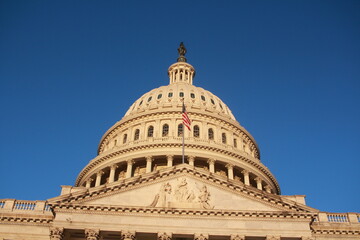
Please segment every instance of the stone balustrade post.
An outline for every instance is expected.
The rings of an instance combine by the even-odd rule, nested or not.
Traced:
[[[327,213],[325,212],[319,212],[318,214],[318,218],[319,222],[328,222],[328,220]]]
[[[101,169],[98,173],[97,171],[96,178],[95,187],[100,186],[101,182],[101,178],[104,173]]]
[[[215,173],[215,162],[216,160],[212,158],[209,158],[211,159],[207,159],[209,160],[207,161],[209,165],[209,170],[211,173]]]
[[[359,223],[359,221],[356,213],[347,213],[348,216],[347,216],[350,223]]]
[[[12,211],[15,204],[15,199],[6,199],[3,207],[3,210]]]
[[[85,229],[85,234],[86,240],[99,240],[100,238],[99,229]]]
[[[174,156],[172,155],[168,155],[166,156],[167,158],[167,167],[172,167],[173,165],[173,160]]]
[[[146,173],[150,173],[152,171],[152,167],[153,157],[151,156],[147,156],[146,159]]]
[[[111,183],[115,181],[115,172],[118,167],[118,166],[117,164],[113,164],[113,166],[112,164],[110,168],[109,183]]]
[[[50,230],[50,239],[53,240],[62,240],[64,235],[64,228],[55,227],[51,227]]]
[[[241,172],[244,176],[244,184],[248,186],[250,185],[249,172],[250,171],[244,170]]]
[[[226,167],[228,171],[228,178],[232,180],[234,180],[233,165],[231,164],[227,164]]]
[[[257,176],[254,180],[256,181],[257,185],[257,189],[262,190],[262,179],[258,177]]]
[[[194,166],[195,156],[188,156],[188,161],[190,166]]]
[[[121,234],[121,240],[136,240],[135,236],[135,232],[131,231],[122,231]]]
[[[132,175],[132,167],[134,163],[135,162],[131,159],[127,161],[127,165],[126,178],[130,178]]]
[[[43,201],[37,200],[35,206],[34,211],[36,211],[43,212],[45,208],[46,201]]]
[[[91,183],[93,180],[94,179],[90,178],[86,180],[86,188],[90,188],[91,184]]]

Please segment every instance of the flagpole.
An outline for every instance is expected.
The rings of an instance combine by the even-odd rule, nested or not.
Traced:
[[[185,127],[183,123],[182,126],[182,162],[184,165],[184,157],[185,159],[184,154],[184,134],[185,128],[183,127]]]
[[[185,162],[184,147],[184,143],[185,127],[183,120],[182,122],[182,164],[186,163]],[[182,98],[183,105],[182,109],[183,108],[184,111],[184,98]]]

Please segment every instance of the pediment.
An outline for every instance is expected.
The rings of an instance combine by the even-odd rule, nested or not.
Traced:
[[[186,167],[179,169],[174,168],[170,171],[131,179],[121,182],[116,182],[111,185],[107,186],[90,189],[85,192],[81,192],[51,199],[50,202],[63,204],[97,206],[138,207],[156,208],[177,209],[229,210],[240,211],[285,211],[308,212],[308,207],[299,205],[289,200],[285,202],[280,196],[269,194],[233,181],[230,182],[213,175],[208,175],[200,173],[194,169]]]

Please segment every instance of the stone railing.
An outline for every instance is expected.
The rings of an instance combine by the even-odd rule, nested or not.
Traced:
[[[24,212],[45,213],[51,213],[51,211],[50,207],[47,203],[47,201],[31,201],[25,200],[5,199],[1,199],[0,202],[0,212]]]
[[[334,213],[324,212],[320,212],[315,220],[315,222],[322,223],[360,223],[360,214],[358,213]]]

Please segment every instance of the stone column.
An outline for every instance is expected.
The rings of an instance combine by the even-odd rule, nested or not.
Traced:
[[[153,159],[152,156],[147,156],[146,159],[146,173],[148,173],[152,171],[152,163]]]
[[[160,240],[172,240],[172,233],[160,232],[159,232],[157,236],[157,239]]]
[[[104,173],[104,172],[100,170],[101,171],[97,172],[96,177],[95,187],[99,186],[101,182],[101,178]]]
[[[118,167],[118,166],[117,164],[113,164],[112,166],[111,164],[110,170],[109,183],[110,183],[114,182],[115,178],[114,179],[115,175],[115,172]]]
[[[257,189],[262,190],[262,182],[261,178],[257,177],[253,180],[255,180],[257,184]]]
[[[168,155],[166,156],[167,158],[167,167],[169,167],[173,166],[173,159],[174,155]]]
[[[230,240],[245,240],[245,236],[243,235],[237,235],[233,234],[230,236]]]
[[[129,231],[122,231],[121,234],[121,240],[133,240],[137,239],[135,237],[135,232]]]
[[[127,165],[126,178],[130,178],[132,175],[132,167],[134,162],[131,158],[130,160],[127,160]]]
[[[233,166],[232,164],[227,164],[226,167],[228,171],[228,178],[232,180],[234,179]]]
[[[271,187],[268,185],[267,184],[264,188],[267,193],[271,193]]]
[[[194,166],[195,156],[188,156],[188,161],[190,166]]]
[[[194,236],[194,240],[208,240],[209,238],[208,234],[195,234]]]
[[[94,179],[90,178],[86,181],[86,188],[90,188],[91,184],[91,183],[93,180]]]
[[[99,233],[99,229],[85,229],[85,234],[86,240],[99,240],[100,236]]]
[[[50,230],[50,239],[53,240],[62,240],[64,235],[64,228],[55,227],[51,227]]]
[[[244,176],[244,184],[249,186],[250,185],[249,172],[250,171],[244,170],[241,172]]]
[[[209,170],[211,173],[215,173],[215,162],[216,160],[212,158],[209,158],[211,159],[207,159],[209,160],[207,161],[209,165]]]

